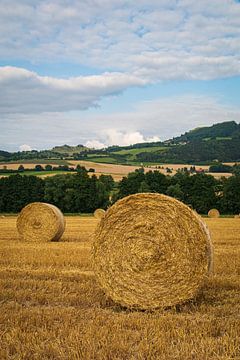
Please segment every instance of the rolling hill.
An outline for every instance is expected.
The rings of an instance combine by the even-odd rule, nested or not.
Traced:
[[[56,146],[49,150],[55,153],[60,154],[60,155],[68,157],[69,156],[73,156],[74,154],[78,154],[89,150],[88,148],[80,144],[81,145],[74,146],[70,146],[65,144],[65,145],[60,146]]]
[[[21,152],[10,153],[5,151],[0,151],[0,162],[9,161],[46,159],[77,160],[82,160],[107,163],[120,164],[131,164],[135,165],[143,163],[187,163],[191,164],[202,163],[211,163],[215,161],[224,162],[235,162],[240,161],[240,125],[233,121],[218,123],[208,127],[202,127],[194,129],[174,138],[161,142],[141,143],[128,146],[111,146],[105,149],[96,150],[88,148],[82,145],[72,146],[66,145],[56,146],[50,150]]]
[[[215,124],[209,127],[196,128],[180,136],[161,143],[137,144],[127,148],[128,147],[121,148],[107,149],[113,156],[124,155],[126,160],[142,162],[168,162],[172,163],[176,162],[183,163],[212,162],[217,160],[221,162],[226,161],[240,161],[240,125],[233,121],[223,123]]]

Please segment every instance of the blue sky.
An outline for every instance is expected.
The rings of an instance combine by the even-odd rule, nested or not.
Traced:
[[[191,0],[140,0],[136,2],[117,0],[47,0],[33,1],[0,0],[0,137],[0,149],[15,151],[19,149],[42,149],[66,143],[72,145],[81,143],[93,147],[101,147],[115,144],[126,145],[138,142],[163,140],[177,135],[195,127],[231,120],[240,121],[240,5],[238,1],[230,0],[195,1]]]

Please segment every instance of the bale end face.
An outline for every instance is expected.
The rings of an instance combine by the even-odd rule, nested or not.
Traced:
[[[208,230],[198,215],[181,202],[167,196],[159,194],[143,193],[129,196],[120,200],[107,210],[104,218],[97,227],[92,251],[95,273],[100,285],[109,297],[124,306],[142,309],[148,309],[163,308],[184,302],[194,297],[202,286],[212,266],[212,249]]]
[[[41,242],[54,241],[58,241],[62,235],[65,229],[65,220],[63,215],[59,209],[55,206],[51,204],[43,203],[39,202],[35,202],[27,205],[21,211],[17,219],[17,229],[21,239],[25,241],[34,241]]]
[[[98,210],[97,208],[94,212],[94,217],[97,219],[101,219],[103,218],[105,214],[105,210],[100,208]]]
[[[213,218],[218,218],[220,216],[220,212],[216,209],[211,209],[210,211],[209,209],[208,216],[208,217]]]

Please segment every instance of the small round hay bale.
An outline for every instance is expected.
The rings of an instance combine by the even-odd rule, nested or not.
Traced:
[[[213,218],[218,218],[220,216],[220,212],[216,209],[211,209],[210,211],[209,209],[208,216],[208,217]]]
[[[96,229],[92,252],[94,269],[98,282],[108,296],[123,306],[141,309],[148,309],[163,308],[182,303],[196,296],[203,284],[212,267],[212,246],[208,230],[202,219],[191,210],[188,206],[173,198],[160,194],[142,193],[129,196],[116,202],[112,207],[107,210],[105,216]]]
[[[240,218],[240,217],[239,213],[238,215],[234,215],[234,218]]]
[[[101,208],[97,209],[94,211],[94,217],[97,219],[102,219],[103,218],[105,214],[105,210],[103,209],[99,209]]]
[[[22,240],[29,241],[45,242],[52,241],[58,241],[62,235],[65,229],[65,220],[63,215],[61,211],[55,206],[51,204],[38,202],[33,203],[29,204],[22,209],[17,219],[17,229]]]

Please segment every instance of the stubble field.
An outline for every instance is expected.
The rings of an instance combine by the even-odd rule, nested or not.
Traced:
[[[68,360],[81,359],[85,360],[104,359],[112,360],[129,359],[133,360],[152,359],[185,359],[203,360],[220,359],[240,359],[240,219],[205,219],[210,229],[214,245],[214,274],[208,281],[197,299],[181,306],[163,311],[145,312],[126,310],[108,300],[95,281],[90,258],[91,243],[97,220],[92,217],[66,217],[67,223],[66,231],[60,243],[29,243],[19,241],[15,227],[16,217],[0,217],[0,359],[29,360],[59,359]]]
[[[115,181],[120,181],[124,177],[125,177],[131,172],[133,172],[141,166],[113,164],[93,162],[89,161],[79,160],[72,160],[67,162],[70,166],[75,167],[79,165],[86,167],[86,169],[92,168],[96,169],[94,173],[89,173],[90,176],[95,175],[98,177],[103,174],[104,175],[111,175]],[[162,164],[160,169],[159,166],[161,165],[149,165],[145,164],[144,170],[145,172],[157,170],[158,171],[165,175],[175,175],[178,169],[186,168],[190,169],[191,166],[186,164]],[[44,172],[32,171],[30,172],[21,173],[24,175],[34,175],[43,178],[60,174],[66,174],[69,172],[59,171],[52,171]],[[5,166],[10,170],[17,170],[20,164],[19,162],[13,163],[2,162],[0,165],[0,169],[4,169]],[[229,177],[233,174],[229,173],[207,173],[207,174],[211,175],[218,179],[222,177]],[[36,163],[25,162],[25,160],[21,163],[25,169],[35,169]],[[196,170],[201,170],[208,171],[209,167],[208,165],[202,166],[196,166]],[[11,174],[4,173],[0,174],[0,178],[8,176]],[[59,165],[53,162],[47,162],[54,166]],[[44,168],[46,164],[40,162],[39,164]],[[169,174],[167,170],[169,168],[172,172]]]

